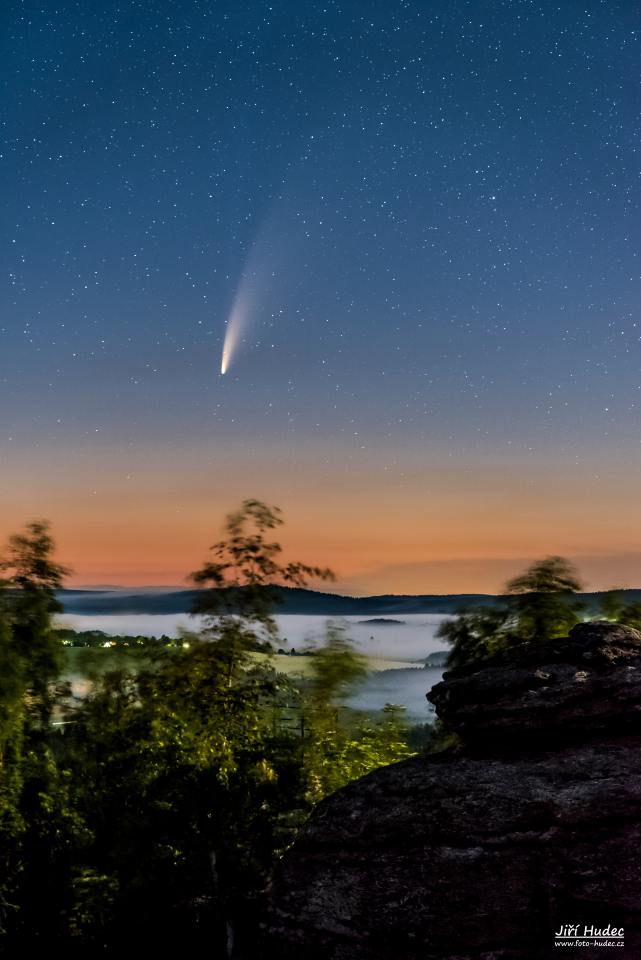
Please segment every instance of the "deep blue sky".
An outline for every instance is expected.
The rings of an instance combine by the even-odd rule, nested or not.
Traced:
[[[403,498],[407,471],[430,476],[447,457],[473,473],[478,462],[502,462],[525,483],[524,464],[549,469],[585,463],[584,483],[597,477],[599,453],[623,472],[638,468],[640,387],[640,11],[625,0],[374,2],[246,2],[42,3],[8,0],[1,15],[3,293],[0,320],[0,447],[10,514],[46,511],[64,527],[70,506],[50,500],[50,479],[62,498],[104,497],[100,510],[117,510],[117,478],[127,478],[146,502],[150,459],[167,464],[177,450],[186,487],[206,469],[256,473],[270,450],[284,472],[265,486],[284,505],[297,495],[287,480],[301,455],[310,477],[332,467],[342,477],[331,502],[381,472],[380,509]],[[225,379],[218,376],[224,326],[245,270],[262,270],[246,344]],[[177,462],[168,464],[173,479],[163,494],[183,495]],[[590,549],[619,547],[594,534]],[[444,555],[466,554],[458,540]]]

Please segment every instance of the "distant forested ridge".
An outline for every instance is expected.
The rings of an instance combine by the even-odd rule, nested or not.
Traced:
[[[276,613],[307,615],[348,616],[366,616],[419,613],[447,613],[457,611],[462,605],[473,604],[477,606],[495,602],[495,598],[489,595],[419,596],[388,595],[369,597],[352,597],[298,588],[278,587],[273,590],[277,598]],[[192,611],[200,591],[194,590],[142,593],[119,591],[64,590],[57,595],[66,613],[91,615],[106,614],[180,614]]]
[[[422,595],[386,595],[366,597],[352,597],[299,588],[279,587],[273,590],[277,597],[276,613],[286,614],[338,616],[383,616],[417,614],[453,614],[466,607],[491,606],[506,599],[495,595],[481,594]],[[199,594],[199,590],[181,590],[138,592],[122,590],[63,590],[56,594],[66,613],[87,615],[132,614],[162,615],[190,613]],[[576,599],[583,602],[586,616],[598,610],[603,592],[577,594]],[[641,602],[641,588],[618,591],[625,603]]]

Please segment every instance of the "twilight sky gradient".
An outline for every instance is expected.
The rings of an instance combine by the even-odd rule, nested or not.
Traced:
[[[249,495],[281,505],[289,522],[282,535],[292,557],[335,567],[341,588],[357,592],[494,590],[530,558],[552,552],[576,557],[592,586],[641,585],[640,65],[641,15],[637,0],[344,0],[69,2],[5,0],[0,15],[2,248],[3,280],[0,320],[0,536],[36,516],[48,517],[77,583],[178,583],[203,560],[225,513]],[[235,302],[244,312],[244,335],[226,377],[219,374],[225,325]]]

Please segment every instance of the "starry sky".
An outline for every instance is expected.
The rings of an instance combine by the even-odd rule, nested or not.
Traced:
[[[282,534],[290,557],[335,567],[339,588],[359,593],[495,590],[527,560],[551,552],[575,557],[591,586],[641,585],[641,512],[638,481],[641,456],[640,193],[641,15],[636,0],[246,0],[58,1],[6,0],[0,13],[2,302],[0,317],[0,536],[36,516],[48,517],[75,583],[177,584],[202,562],[226,512],[251,495],[282,506],[288,523]],[[223,338],[235,306],[243,312],[243,332],[226,376],[220,374]]]

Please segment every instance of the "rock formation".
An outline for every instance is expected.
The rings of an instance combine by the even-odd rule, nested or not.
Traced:
[[[288,960],[545,960],[560,953],[585,958],[641,958],[641,633],[603,621],[575,626],[569,636],[490,663],[485,668],[449,674],[428,694],[445,726],[458,734],[462,745],[439,754],[420,756],[379,770],[339,791],[319,806],[299,840],[286,855],[274,883],[267,926],[266,955]],[[571,925],[625,928],[625,947],[555,948],[555,931]]]

